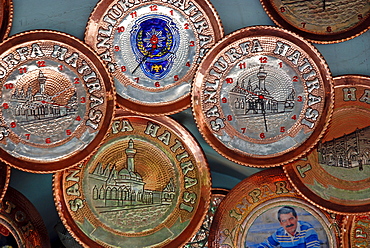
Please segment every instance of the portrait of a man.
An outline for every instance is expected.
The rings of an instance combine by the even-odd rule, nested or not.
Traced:
[[[294,207],[288,206],[283,206],[278,210],[277,215],[275,221],[279,222],[280,227],[276,228],[264,241],[257,244],[253,245],[253,247],[260,248],[320,248],[320,241],[317,233],[313,225],[306,221],[300,220]],[[246,244],[246,248],[251,247]]]

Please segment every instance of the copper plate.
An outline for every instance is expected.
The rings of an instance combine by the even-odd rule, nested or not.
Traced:
[[[103,63],[95,53],[86,45],[79,40],[69,35],[52,31],[37,30],[20,34],[12,37],[0,44],[0,55],[3,59],[0,62],[0,137],[1,159],[10,165],[22,170],[39,173],[50,173],[70,167],[80,162],[89,156],[99,145],[105,137],[111,124],[115,107],[115,93],[112,80]]]
[[[0,202],[1,202],[7,190],[9,184],[11,172],[11,167],[6,164],[2,162],[0,162]]]
[[[118,96],[117,101],[124,108],[136,113],[148,115],[166,115],[176,113],[190,106],[190,98],[191,84],[196,68],[206,53],[223,35],[223,28],[219,16],[209,0],[171,1],[156,0],[150,1],[135,1],[127,2],[119,0],[101,0],[91,14],[85,33],[85,41],[95,50],[106,63],[114,78]]]
[[[342,248],[365,248],[370,247],[370,215],[358,215],[356,216],[346,216],[342,230]]]
[[[3,247],[39,247],[46,248],[51,247],[47,230],[41,217],[37,210],[33,205],[26,197],[16,190],[10,187],[9,187],[3,200],[0,205],[0,234]]]
[[[0,41],[4,40],[9,34],[10,30],[11,30],[13,15],[13,7],[12,0],[0,0]]]
[[[277,166],[295,160],[309,151],[318,141],[326,129],[332,112],[333,102],[333,88],[331,75],[328,67],[321,55],[311,44],[300,37],[290,32],[276,27],[264,26],[243,28],[226,37],[213,47],[200,65],[194,80],[192,95],[192,106],[195,119],[201,133],[211,146],[222,155],[235,162],[245,165],[259,167],[268,167]]]
[[[224,189],[220,188],[212,188],[211,195],[210,205],[208,209],[208,211],[203,221],[203,223],[197,232],[188,243],[184,246],[182,247],[187,248],[194,248],[201,247],[205,248],[208,247],[208,240],[210,229],[213,219],[218,207],[223,199],[224,199],[229,191],[229,190]]]
[[[55,174],[53,187],[56,206],[59,214],[65,225],[72,235],[85,247],[180,247],[192,237],[201,224],[208,208],[211,189],[210,175],[208,165],[204,155],[196,141],[186,129],[169,117],[147,117],[130,114],[119,111],[115,118],[107,140],[89,160],[79,166]]]
[[[318,206],[333,212],[349,214],[356,214],[370,212],[370,125],[370,77],[358,75],[345,75],[334,78],[335,92],[335,101],[332,121],[325,135],[314,150],[303,159],[283,167],[285,171],[298,191],[310,201]]]
[[[271,235],[277,231],[284,237],[283,233],[285,228],[290,232],[297,231],[299,226],[302,232],[296,232],[294,235],[295,246],[281,246],[284,247],[298,247],[297,235],[303,235],[306,239],[309,235],[313,244],[317,244],[311,247],[334,248],[339,247],[339,241],[341,221],[341,216],[331,215],[310,204],[297,194],[292,186],[289,182],[281,168],[271,168],[266,170],[256,173],[242,181],[232,189],[221,203],[216,213],[213,221],[209,238],[209,243],[210,247],[218,248],[223,247],[233,248],[242,247],[256,247],[267,239]],[[295,222],[286,222],[292,227],[286,227],[287,225],[279,221],[277,217],[278,210],[285,206],[292,207],[296,213]],[[281,215],[281,220],[286,219],[285,216],[292,217],[292,213]],[[289,240],[285,240],[287,245],[293,245]],[[314,229],[304,233],[311,228]],[[276,243],[275,247],[280,247]]]
[[[345,0],[341,1],[321,0],[315,0],[311,1],[301,0],[296,1],[288,0],[260,0],[265,10],[272,20],[279,26],[295,32],[313,42],[325,44],[345,41],[353,38],[367,31],[370,26],[370,2],[367,0]]]

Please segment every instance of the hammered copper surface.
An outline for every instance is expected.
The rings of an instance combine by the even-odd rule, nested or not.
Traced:
[[[161,115],[177,113],[190,106],[190,88],[195,71],[201,60],[207,52],[223,35],[223,28],[219,16],[211,3],[207,0],[186,2],[182,1],[136,1],[125,4],[120,1],[109,0],[111,1],[100,1],[91,14],[85,33],[85,42],[95,50],[106,63],[115,80],[117,91],[117,102],[124,108],[136,113],[148,115]]]
[[[1,0],[0,3],[0,41],[4,40],[8,36],[12,25],[13,13],[13,7],[12,0]]]
[[[328,126],[333,106],[333,87],[331,75],[328,66],[321,55],[312,45],[302,38],[288,31],[279,28],[267,26],[258,26],[241,29],[227,36],[208,53],[198,69],[194,82],[192,93],[192,104],[194,116],[199,129],[206,141],[218,152],[232,161],[240,164],[257,167],[271,167],[281,165],[294,160],[308,152],[319,140]]]
[[[339,243],[341,223],[341,216],[331,215],[310,204],[297,194],[281,168],[270,168],[254,174],[242,181],[231,190],[221,203],[217,211],[212,224],[209,239],[209,245],[214,248],[225,247],[237,248],[238,247],[256,247],[281,226],[277,218],[277,213],[280,208],[286,206],[294,208],[297,213],[297,219],[310,223],[317,234],[320,243],[320,247],[333,248],[339,247]]]
[[[66,171],[56,173],[54,177],[54,194],[56,206],[59,214],[67,228],[76,239],[85,247],[179,247],[185,244],[200,227],[208,208],[211,188],[209,169],[203,153],[197,143],[187,130],[169,117],[145,117],[118,111],[107,139],[95,154],[86,162]]]
[[[314,204],[327,210],[333,212],[347,214],[357,214],[370,212],[370,186],[369,182],[370,178],[369,142],[370,138],[369,134],[370,112],[370,77],[359,75],[345,75],[334,78],[335,95],[334,110],[331,123],[326,133],[312,152],[305,158],[284,166],[284,169],[298,191],[305,197]]]
[[[309,1],[301,0],[297,1],[291,0],[260,0],[265,10],[272,20],[279,26],[295,32],[300,35],[313,42],[327,44],[341,42],[351,39],[367,31],[370,26],[370,2],[366,0],[356,0],[334,1],[319,0]]]
[[[43,247],[47,248],[51,247],[48,232],[42,219],[36,208],[33,205],[26,197],[16,190],[10,187],[9,187],[0,206],[0,229],[1,239],[3,247]]]
[[[112,80],[103,63],[90,48],[77,39],[69,35],[57,32],[36,30],[13,36],[2,43],[0,47],[0,54],[3,59],[0,63],[1,80],[0,117],[0,145],[2,152],[0,159],[10,165],[22,170],[39,173],[50,173],[70,167],[87,158],[99,145],[105,137],[106,133],[110,126],[115,108],[115,93]]]

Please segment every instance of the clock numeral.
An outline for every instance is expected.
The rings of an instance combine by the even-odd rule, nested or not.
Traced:
[[[19,73],[22,74],[27,72],[27,68],[25,67],[21,67],[23,68],[19,68]]]
[[[10,126],[12,127],[10,128],[15,128],[17,126],[16,122],[11,122]]]
[[[158,11],[158,6],[157,5],[153,5],[149,7],[151,11]]]
[[[225,97],[222,98],[222,103],[227,103],[227,98]]]
[[[186,64],[187,67],[190,67],[191,65],[192,64],[188,61]]]
[[[332,32],[332,30],[331,26],[329,26],[326,28],[327,32]]]
[[[296,115],[293,115],[291,118],[291,119],[296,120],[297,119]]]
[[[8,84],[4,84],[5,89],[13,89],[14,87],[13,83],[6,83]]]
[[[260,138],[263,139],[265,138],[265,133],[260,133]]]
[[[233,119],[232,115],[228,115],[227,118],[228,121],[232,121]]]
[[[195,41],[190,41],[190,47],[194,47],[195,45]]]
[[[361,20],[363,19],[363,15],[362,14],[358,14],[358,19]]]
[[[114,51],[116,52],[120,51],[120,47],[118,46],[114,46]]]
[[[45,141],[45,142],[49,144],[50,142],[51,144],[51,142],[50,138],[46,138]]]
[[[117,32],[120,33],[124,32],[125,30],[124,26],[120,26],[118,27],[117,28]]]
[[[266,57],[260,57],[259,59],[261,63],[267,63],[268,62],[268,58]]]
[[[243,135],[245,133],[246,129],[247,128],[241,128]]]
[[[135,11],[133,12],[130,13],[130,14],[132,18],[138,17],[137,16],[137,12]]]
[[[80,121],[81,121],[81,117],[79,116],[77,116],[75,120]]]
[[[79,78],[75,77],[74,80],[74,84],[79,84],[80,83]]]
[[[179,80],[179,76],[177,75],[175,75],[174,78],[175,81],[178,81]]]
[[[245,69],[246,67],[246,62],[241,62],[243,63],[239,63],[239,68],[241,69]]]
[[[154,83],[155,87],[160,87],[160,83],[157,81],[156,83],[155,81],[155,85]]]
[[[285,7],[280,7],[280,10],[283,14],[286,10]]]
[[[64,69],[63,65],[59,65],[58,68],[59,71],[62,71]]]
[[[225,82],[229,84],[232,84],[233,82],[233,78],[226,78]]]
[[[2,105],[4,109],[8,109],[9,107],[8,103],[3,103],[3,105]]]
[[[28,133],[29,134],[25,134],[27,140],[31,139],[30,138],[30,134]]]
[[[292,82],[293,81],[294,82],[298,82],[298,76],[293,76]]]
[[[283,62],[279,62],[279,67],[282,68],[283,66]]]
[[[284,133],[286,131],[285,128],[286,127],[280,127],[280,132]]]
[[[125,72],[127,70],[126,67],[127,66],[121,66],[121,72]]]
[[[184,25],[184,29],[189,29],[189,25],[190,27],[189,23],[185,23]]]
[[[297,99],[298,102],[302,102],[303,100],[302,96],[298,96]]]
[[[45,61],[37,61],[37,66],[40,67],[45,67],[46,65]]]
[[[66,131],[66,135],[70,136],[72,133],[70,129],[67,129]]]
[[[303,29],[304,28],[306,27],[306,23],[304,22],[301,23]]]
[[[170,10],[170,14],[173,15],[174,15],[174,14],[173,10]]]
[[[81,97],[80,102],[82,103],[86,103],[86,98],[85,97]]]
[[[135,83],[139,83],[139,79],[141,78],[138,77],[133,79],[137,82]]]

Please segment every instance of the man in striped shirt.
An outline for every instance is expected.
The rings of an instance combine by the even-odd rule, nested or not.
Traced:
[[[303,221],[299,221],[295,209],[289,206],[283,206],[278,212],[278,219],[280,223],[281,227],[277,230],[263,242],[256,247],[261,248],[275,248],[279,247],[284,248],[320,248],[320,243],[317,234],[312,225],[308,223]]]

